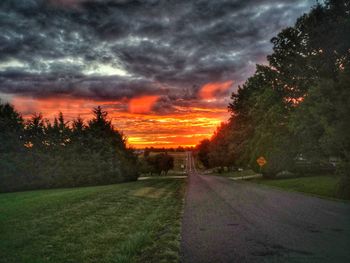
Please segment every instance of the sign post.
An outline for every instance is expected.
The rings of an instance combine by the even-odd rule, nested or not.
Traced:
[[[258,164],[260,168],[260,175],[261,173],[261,169],[265,164],[266,166],[267,161],[266,160],[262,155],[261,157],[259,157],[256,161]]]

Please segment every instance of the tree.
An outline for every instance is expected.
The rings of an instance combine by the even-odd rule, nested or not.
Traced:
[[[349,147],[347,111],[347,99],[348,95],[343,87],[347,81],[345,76],[349,66],[350,20],[350,4],[348,0],[329,0],[323,4],[318,4],[307,14],[299,18],[294,26],[284,29],[275,37],[271,41],[273,45],[273,52],[268,58],[269,65],[257,65],[255,74],[250,78],[232,94],[229,106],[231,117],[226,127],[219,128],[210,141],[210,149],[208,155],[213,165],[224,165],[225,162],[257,168],[256,158],[263,156],[268,160],[262,171],[265,177],[273,177],[282,170],[295,170],[295,157],[302,154],[319,163],[333,155],[340,156],[345,164],[348,162],[347,151]]]
[[[0,138],[0,153],[3,154],[13,151],[18,151],[23,145],[22,134],[23,136],[23,119],[21,115],[15,110],[13,106],[7,103],[2,104],[0,100],[0,131],[1,129]]]
[[[231,147],[232,146],[231,141],[231,127],[230,123],[222,123],[220,127],[218,127],[216,131],[212,137],[209,149],[210,151],[208,155],[209,159],[209,163],[210,167],[220,167],[222,171],[224,167],[230,167],[234,164],[233,153]]]
[[[137,179],[137,171],[136,166],[137,158],[133,158],[133,153],[126,148],[126,140],[123,135],[123,134],[116,130],[108,119],[107,120],[108,113],[99,106],[93,109],[93,119],[89,121],[86,130],[88,140],[87,143],[87,150],[100,157],[91,161],[97,168],[102,177],[104,177],[106,181],[114,182]]]
[[[174,167],[174,157],[165,153],[166,154],[161,153],[159,159],[161,171],[164,171],[164,174],[167,175],[169,170],[173,169]]]
[[[17,183],[22,183],[24,179],[22,175],[24,171],[22,163],[23,161],[23,156],[25,151],[23,134],[24,124],[22,116],[17,112],[13,106],[7,103],[2,104],[0,100],[0,191],[13,188]]]
[[[318,84],[311,88],[303,103],[299,107],[291,123],[291,128],[295,133],[302,147],[301,149],[308,159],[312,159],[328,161],[329,156],[334,156],[339,157],[342,163],[338,168],[338,173],[342,175],[342,182],[339,193],[343,197],[350,198],[350,111],[350,92],[349,88],[350,78],[350,68],[348,63],[340,73],[337,81],[330,79],[325,79],[319,82]]]
[[[51,122],[43,118],[41,114],[35,114],[24,123],[22,117],[10,104],[0,104],[0,137],[1,141],[0,148],[0,191],[10,191],[42,188],[65,187],[105,184],[136,180],[138,175],[137,158],[132,149],[126,148],[126,140],[122,133],[118,132],[107,118],[107,113],[99,107],[93,110],[94,116],[86,126],[81,118],[75,119],[70,126],[61,113]]]
[[[174,157],[165,153],[159,153],[155,155],[151,155],[147,157],[146,156],[146,161],[150,169],[149,171],[151,174],[154,173],[161,175],[163,171],[165,175],[169,172],[168,171],[174,168]]]
[[[199,161],[203,164],[205,168],[210,168],[209,159],[210,145],[211,141],[208,139],[203,139],[196,147],[196,151],[198,152],[197,156],[198,154]]]

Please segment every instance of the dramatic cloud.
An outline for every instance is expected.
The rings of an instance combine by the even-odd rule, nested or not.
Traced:
[[[214,0],[16,0],[1,0],[0,5],[0,96],[4,98],[22,98],[37,100],[82,100],[93,101],[108,105],[111,100],[124,105],[115,110],[148,113],[156,113],[162,116],[192,112],[190,108],[225,109],[228,102],[229,94],[250,75],[254,72],[256,63],[265,63],[265,56],[271,52],[272,46],[269,41],[279,30],[294,23],[297,17],[308,11],[316,0]],[[144,109],[134,111],[134,105],[138,98],[158,98],[151,100],[146,99]]]
[[[217,97],[221,94],[224,93],[232,86],[233,82],[234,81],[227,81],[223,82],[214,82],[205,84],[201,89],[199,93],[201,98],[206,99],[212,99]]]
[[[129,105],[129,111],[132,113],[149,113],[151,110],[156,101],[158,100],[159,96],[141,96],[143,97],[134,98],[130,100]]]

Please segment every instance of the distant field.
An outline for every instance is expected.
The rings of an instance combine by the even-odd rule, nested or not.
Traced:
[[[154,179],[116,185],[66,189],[24,192],[4,194],[0,194],[0,261],[17,263],[58,262],[171,262],[178,262],[180,221],[184,188],[184,179]]]
[[[253,179],[248,181],[269,186],[281,188],[286,190],[306,193],[320,196],[325,197],[336,198],[336,190],[339,179],[339,177],[333,176],[314,176],[310,177],[304,177],[285,179]]]

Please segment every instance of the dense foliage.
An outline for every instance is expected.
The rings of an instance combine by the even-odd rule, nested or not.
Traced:
[[[137,180],[137,159],[131,150],[127,148],[125,139],[121,133],[115,130],[112,124],[107,118],[107,113],[98,107],[93,110],[93,117],[86,125],[80,117],[76,119],[70,124],[66,122],[62,113],[52,123],[44,119],[41,114],[35,114],[25,122],[21,116],[10,104],[0,104],[0,191],[8,191],[43,188],[65,187],[106,184],[133,180]]]
[[[174,157],[168,154],[166,153],[168,152],[162,153],[158,153],[154,155],[150,155],[150,151],[145,151],[144,158],[140,160],[141,172],[148,174],[153,175],[153,173],[159,175],[163,175],[161,174],[167,175],[169,171],[170,170],[174,168]]]
[[[294,26],[283,30],[271,40],[273,44],[273,53],[267,57],[268,65],[257,65],[255,74],[246,81],[231,98],[229,109],[231,116],[229,122],[218,129],[208,145],[208,141],[204,141],[197,147],[200,154],[207,159],[202,163],[207,166],[219,166],[228,165],[257,167],[256,158],[262,155],[268,160],[262,171],[266,177],[273,177],[282,170],[297,170],[297,160],[303,160],[322,169],[329,167],[329,161],[330,157],[340,160],[337,166],[337,172],[343,176],[340,194],[350,196],[350,106],[350,0],[329,0],[322,4],[318,4],[308,13],[299,18]]]

